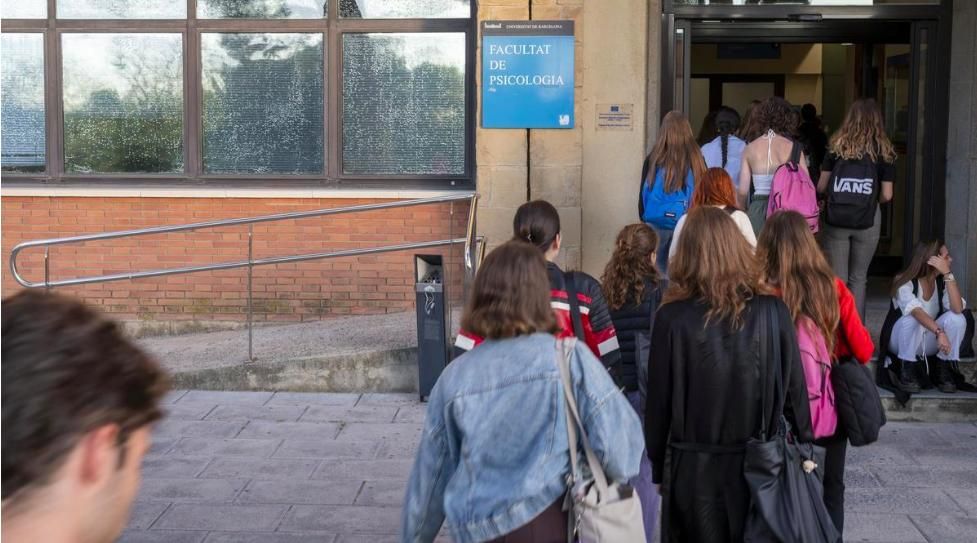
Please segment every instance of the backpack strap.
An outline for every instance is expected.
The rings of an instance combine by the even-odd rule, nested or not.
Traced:
[[[732,216],[733,214],[736,210],[736,208],[732,206],[726,205],[723,209],[728,215]]]
[[[802,151],[802,146],[796,141],[792,141],[792,147],[790,156],[789,163],[799,167],[800,156]]]
[[[570,307],[570,315],[575,337],[581,341],[586,341],[583,328],[578,296],[571,272],[564,272],[565,289],[568,296],[568,303]]]
[[[639,185],[638,203],[639,215],[639,221],[644,221],[644,205],[643,192],[644,188],[650,168],[650,154],[645,159],[642,166],[641,179]]]
[[[936,290],[938,307],[938,314],[942,314],[944,312],[943,299],[945,291],[945,286],[944,281],[942,276],[938,275],[935,282],[936,286]]]

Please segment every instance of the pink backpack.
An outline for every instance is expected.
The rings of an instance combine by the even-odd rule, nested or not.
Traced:
[[[837,412],[835,406],[835,396],[831,380],[832,360],[827,348],[825,339],[811,319],[801,316],[796,323],[796,333],[809,396],[811,420],[815,438],[829,437],[835,434],[837,427]]]
[[[816,234],[819,230],[819,218],[820,212],[817,202],[816,189],[806,168],[800,167],[799,163],[801,151],[801,146],[794,141],[789,161],[779,167],[775,172],[770,191],[766,216],[769,217],[778,211],[791,210],[800,213],[806,220],[812,233]]]

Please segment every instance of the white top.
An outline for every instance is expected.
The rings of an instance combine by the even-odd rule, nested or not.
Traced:
[[[907,282],[898,288],[896,295],[893,299],[893,303],[899,308],[903,316],[907,316],[911,314],[914,309],[921,308],[932,318],[937,318],[940,313],[940,305],[936,295],[936,288],[928,301],[922,298],[922,285],[920,285],[918,295],[914,296],[912,290],[912,282]],[[942,302],[943,311],[950,311],[950,305],[949,290],[944,287],[944,292]],[[966,300],[961,298],[963,307],[966,307]]]
[[[771,169],[771,152],[772,142],[778,135],[772,130],[767,130],[769,131],[761,137],[767,140],[767,152],[766,173],[762,174],[752,174],[752,181],[754,189],[754,194],[758,196],[769,196],[771,189],[775,171],[776,168]]]
[[[757,241],[751,223],[747,214],[737,209],[729,216],[735,223],[751,247],[755,249]],[[685,214],[679,219],[674,230],[669,251],[669,260],[673,257],[677,249],[679,236],[680,236],[686,218],[689,214]],[[720,205],[715,205],[712,207],[722,208],[726,206]]]
[[[742,154],[746,146],[746,142],[735,136],[731,135],[728,137],[727,152],[727,162],[724,168],[733,181],[734,191],[737,186],[740,169]],[[718,137],[703,146],[701,150],[707,167],[722,167],[722,146],[721,137]]]

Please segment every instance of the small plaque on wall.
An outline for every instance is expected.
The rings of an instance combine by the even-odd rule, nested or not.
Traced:
[[[614,104],[597,104],[597,109],[596,124],[597,130],[614,130],[629,131],[633,130],[633,104],[616,103]]]

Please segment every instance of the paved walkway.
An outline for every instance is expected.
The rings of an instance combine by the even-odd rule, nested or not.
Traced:
[[[397,540],[401,501],[423,420],[424,408],[412,394],[321,394],[179,391],[168,396],[170,417],[159,425],[153,449],[145,462],[143,487],[122,542],[213,543],[380,543]],[[977,423],[951,424],[889,423],[879,444],[849,452],[847,542],[972,542],[977,531]]]

